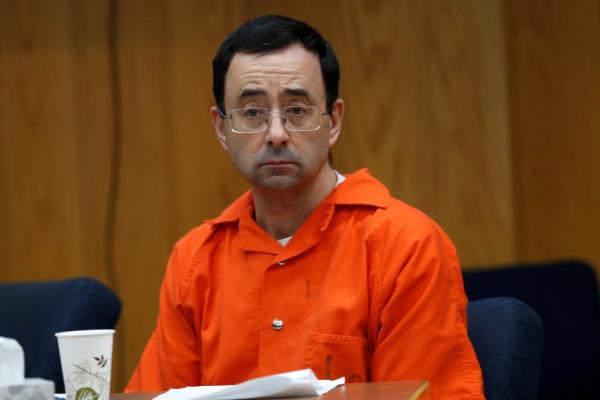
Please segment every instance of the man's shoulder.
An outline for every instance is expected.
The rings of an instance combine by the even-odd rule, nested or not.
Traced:
[[[376,248],[383,260],[382,273],[389,278],[400,272],[405,270],[411,258],[416,261],[411,264],[410,270],[412,274],[430,274],[442,267],[459,273],[459,265],[455,247],[450,238],[436,221],[424,212],[398,199],[391,197],[387,207],[375,210],[371,217],[369,224],[369,240]],[[436,259],[436,262],[429,262]]]
[[[180,256],[189,258],[194,256],[196,252],[210,243],[215,234],[222,226],[230,224],[236,224],[241,214],[247,213],[252,206],[252,198],[250,192],[246,192],[234,201],[222,211],[220,215],[215,218],[205,220],[201,225],[197,226],[189,231],[176,242],[175,249]]]
[[[426,236],[442,232],[442,230],[436,221],[431,217],[421,210],[399,199],[390,196],[389,202],[386,207],[377,209],[373,214],[371,221],[372,229],[376,231],[380,231],[384,230],[389,234],[407,236],[417,239]]]
[[[440,230],[439,225],[423,211],[393,196],[384,184],[372,176],[365,168],[349,175],[347,180],[349,184],[345,189],[340,186],[340,194],[336,203],[357,206],[368,206],[373,208],[372,215],[369,221],[372,229],[377,230],[403,231],[410,230],[413,235],[420,232],[424,234]]]
[[[174,248],[180,258],[190,258],[209,241],[215,229],[213,225],[207,222],[205,222],[200,225],[190,230],[176,242]]]

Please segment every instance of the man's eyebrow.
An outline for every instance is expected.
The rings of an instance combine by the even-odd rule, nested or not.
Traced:
[[[308,92],[304,89],[300,88],[288,88],[284,89],[283,94],[290,96],[309,97],[310,97]]]
[[[257,96],[267,96],[267,92],[263,89],[257,88],[247,88],[242,90],[238,97],[239,100],[242,100],[246,98]],[[309,92],[302,88],[287,88],[283,90],[283,95],[289,96],[306,97],[310,97]]]
[[[243,90],[242,91],[238,97],[240,99],[242,99],[259,95],[266,96],[266,91],[262,89],[248,88]]]

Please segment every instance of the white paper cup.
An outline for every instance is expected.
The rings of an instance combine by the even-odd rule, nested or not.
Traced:
[[[114,330],[84,330],[80,331],[74,331],[60,332],[55,334],[57,338],[67,400],[109,400],[110,394],[111,365],[112,361],[112,347]]]

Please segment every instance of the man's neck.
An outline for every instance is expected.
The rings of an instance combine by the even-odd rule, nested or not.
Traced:
[[[262,191],[253,187],[253,194],[255,206],[255,220],[267,232],[276,239],[286,238],[293,235],[311,213],[336,186],[336,174],[330,165],[326,164],[312,183],[308,187],[302,186],[292,190],[278,191]]]

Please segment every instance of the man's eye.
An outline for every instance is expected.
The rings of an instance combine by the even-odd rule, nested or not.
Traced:
[[[287,113],[293,116],[300,116],[305,115],[307,111],[305,107],[299,106],[290,106],[292,107],[288,107],[286,113]]]
[[[255,108],[245,108],[243,114],[245,118],[257,118],[261,116],[263,114],[261,109]]]

